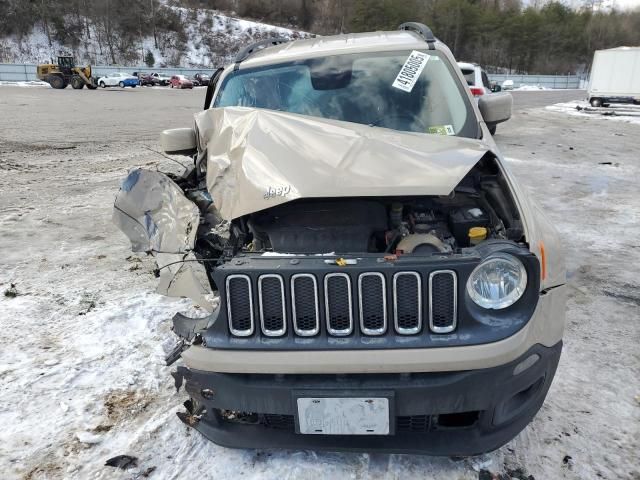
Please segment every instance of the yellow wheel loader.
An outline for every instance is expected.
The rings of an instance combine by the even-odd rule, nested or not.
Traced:
[[[92,74],[91,66],[81,67],[77,67],[72,56],[58,56],[57,63],[52,62],[48,64],[41,64],[37,66],[37,78],[48,83],[55,89],[65,89],[69,83],[73,89],[82,89],[85,85],[90,89],[94,89],[98,87]]]

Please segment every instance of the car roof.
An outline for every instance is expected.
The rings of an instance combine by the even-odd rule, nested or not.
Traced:
[[[397,30],[399,31],[385,31],[345,34],[297,40],[258,50],[240,64],[240,68],[246,68],[308,58],[337,54],[372,52],[403,50],[422,50],[427,49],[427,42],[415,32]],[[436,47],[441,46],[440,42],[436,42]]]
[[[474,69],[477,67],[479,67],[479,65],[475,63],[463,62],[457,62],[459,68],[463,69]]]

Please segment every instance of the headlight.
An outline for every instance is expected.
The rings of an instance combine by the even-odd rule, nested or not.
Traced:
[[[524,294],[527,283],[527,273],[522,263],[515,257],[506,253],[497,252],[492,254],[474,269],[467,282],[466,288],[471,299],[478,305],[487,309],[503,309],[515,303]]]

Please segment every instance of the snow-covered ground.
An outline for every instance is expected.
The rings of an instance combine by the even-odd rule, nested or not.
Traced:
[[[615,121],[619,121],[636,124],[640,125],[640,105],[634,105],[614,104],[608,107],[593,108],[586,100],[576,100],[567,102],[558,103],[545,107],[550,111],[562,113],[569,115],[585,118],[603,119]]]
[[[539,85],[525,85],[523,84],[518,87],[513,89],[513,90],[518,91],[542,91],[551,90],[547,87],[546,87]]]
[[[51,88],[51,87],[48,83],[40,81],[0,81],[0,86],[34,87]]]
[[[119,51],[115,52],[115,65],[144,65],[144,55],[150,51],[155,59],[155,67],[201,67],[212,68],[227,63],[242,46],[270,37],[297,38],[307,36],[307,33],[271,25],[231,17],[210,9],[191,9],[168,6],[181,17],[185,25],[186,43],[180,41],[176,34],[159,34],[157,46],[150,32],[142,36],[141,41],[127,52]],[[77,48],[61,44],[53,38],[51,43],[41,26],[36,26],[31,33],[21,38],[14,36],[3,37],[0,31],[0,63],[36,63],[48,62],[62,52],[74,54],[77,64],[108,65],[114,64],[113,59],[105,44],[100,42],[95,27],[90,26],[91,36],[87,38]]]
[[[172,341],[170,319],[175,312],[198,313],[189,302],[154,295],[153,259],[130,253],[127,240],[111,222],[112,203],[121,179],[132,166],[175,168],[174,164],[149,151],[161,129],[191,124],[191,114],[200,108],[202,95],[196,91],[168,91],[161,98],[149,90],[54,91],[6,87],[0,97],[0,108],[13,114],[0,116],[0,381],[0,477],[8,479],[168,479],[196,478],[215,479],[362,479],[369,478],[474,480],[480,478],[608,480],[639,479],[640,417],[639,387],[640,296],[636,267],[640,262],[640,201],[636,190],[640,167],[637,151],[638,126],[590,121],[526,107],[519,96],[515,118],[500,127],[496,139],[510,157],[508,164],[541,202],[565,240],[569,270],[569,300],[565,348],[556,378],[541,412],[527,429],[502,449],[483,457],[461,460],[415,456],[319,453],[308,451],[261,451],[229,450],[210,443],[176,419],[186,394],[176,392],[164,356]],[[124,472],[104,465],[106,460],[119,454],[138,457],[137,465]],[[588,142],[595,135],[618,143]]]

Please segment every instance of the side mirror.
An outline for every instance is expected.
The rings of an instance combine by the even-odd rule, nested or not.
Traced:
[[[492,92],[498,92],[502,91],[502,87],[500,85],[496,83],[497,84],[493,84],[491,88]]]
[[[160,135],[160,144],[163,152],[173,154],[183,154],[189,156],[197,152],[196,134],[193,128],[180,128],[176,129],[163,130]]]
[[[513,100],[511,94],[504,92],[499,93],[484,95],[479,98],[478,107],[486,124],[495,124],[507,121],[511,117]]]

